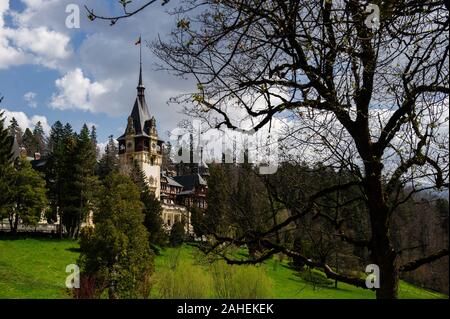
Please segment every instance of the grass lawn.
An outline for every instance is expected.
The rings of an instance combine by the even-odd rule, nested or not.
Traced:
[[[78,246],[77,242],[69,240],[41,239],[19,239],[15,240],[5,239],[0,239],[0,298],[41,298],[43,299],[70,298],[66,292],[65,282],[66,278],[69,274],[65,272],[67,264],[75,264],[79,253],[76,250]]]
[[[75,241],[48,239],[23,239],[11,240],[0,239],[0,298],[68,298],[65,288],[65,279],[68,274],[65,271],[66,266],[76,262],[78,255],[77,249],[78,245]],[[312,284],[298,276],[296,272],[289,268],[286,260],[280,262],[275,257],[262,266],[272,281],[275,298],[337,299],[342,298],[349,299],[374,298],[375,294],[370,291],[358,288],[338,282],[338,288],[334,289],[334,283],[314,288]],[[402,281],[400,285],[400,298],[448,298],[448,296],[418,288]],[[175,252],[174,248],[161,249],[161,255],[156,258],[156,273],[167,266],[169,256]],[[194,257],[196,248],[185,244],[181,249],[180,256],[186,262],[198,264],[198,258]],[[319,271],[313,274],[322,281],[327,281]],[[207,276],[208,270],[206,266],[198,265]]]
[[[327,280],[323,273],[316,271],[314,275],[323,282],[330,282],[329,286],[314,287],[311,283],[299,277],[297,273],[289,267],[287,259],[280,262],[276,257],[262,265],[265,269],[268,276],[272,279],[274,291],[274,298],[287,299],[375,299],[375,292],[359,288],[343,283],[338,283],[338,288],[334,288],[334,281]],[[401,280],[399,290],[399,297],[403,299],[425,299],[448,298],[448,296],[416,287]],[[167,268],[168,256],[174,252],[175,248],[167,248],[162,250],[156,261],[156,272],[166,266]],[[181,249],[180,254],[182,259],[187,259],[196,265],[197,261],[194,257],[196,248],[185,244]],[[205,266],[205,275],[207,270]]]

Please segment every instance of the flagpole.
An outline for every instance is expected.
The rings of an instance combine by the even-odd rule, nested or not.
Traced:
[[[139,42],[140,50],[140,66],[142,69],[142,36],[140,33],[140,44]]]

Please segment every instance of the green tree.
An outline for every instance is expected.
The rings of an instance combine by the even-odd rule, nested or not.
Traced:
[[[144,224],[148,231],[150,235],[149,239],[151,244],[161,245],[165,243],[166,237],[163,227],[163,221],[161,217],[162,213],[162,208],[161,203],[149,189],[147,189],[141,193],[141,200],[144,204],[144,213],[145,215]]]
[[[10,226],[11,232],[16,232],[20,221],[23,225],[34,225],[38,223],[43,212],[47,205],[45,181],[42,175],[33,169],[29,161],[24,158],[19,158],[11,169],[11,171],[7,174],[12,181],[11,196],[11,203],[6,211]]]
[[[11,163],[13,156],[13,141],[8,132],[4,127],[4,123],[3,112],[0,112],[0,213],[9,206],[11,199],[10,194],[10,190],[12,186],[12,180],[9,175],[11,172]],[[0,99],[1,102],[1,96]]]
[[[81,225],[86,219],[94,204],[95,190],[98,186],[98,181],[94,174],[94,170],[96,163],[96,153],[95,146],[88,128],[85,124],[79,134],[74,133],[69,123],[63,127],[62,123],[56,122],[52,127],[49,142],[49,153],[46,171],[46,175],[49,186],[49,196],[51,204],[51,212],[47,218],[54,222],[59,214],[61,224],[65,229],[69,237],[74,238],[78,236]],[[61,226],[60,233],[62,235],[63,230]]]
[[[22,146],[22,140],[23,132],[18,123],[16,119],[13,117],[10,122],[10,124],[8,128],[10,136],[16,137],[15,138],[19,146]]]
[[[153,264],[154,256],[149,246],[148,238],[149,234],[143,224],[145,216],[142,211],[144,206],[140,200],[140,192],[138,188],[129,177],[118,174],[112,174],[107,176],[101,189],[96,212],[94,216],[95,227],[92,236],[86,236],[81,243],[80,263],[82,267],[82,276],[96,277],[98,296],[106,289],[108,289],[109,298],[134,298],[139,297],[148,298],[150,284],[149,280],[154,268]]]
[[[231,181],[233,174],[231,167],[221,164],[210,164],[210,175],[208,179],[208,187],[207,198],[208,206],[203,219],[196,215],[196,222],[201,222],[202,225],[197,224],[197,229],[204,229],[201,231],[210,234],[215,233],[224,234],[227,230],[229,225],[227,219],[231,214],[231,209],[230,202],[231,204],[232,185]]]
[[[36,152],[43,154],[47,152],[46,142],[46,138],[42,124],[39,120],[35,126],[33,130],[33,134],[34,140],[36,144]]]
[[[137,161],[135,161],[134,160],[132,168],[131,166],[130,176],[131,178],[141,191],[142,192],[146,191],[148,187],[147,178],[144,172],[139,165]]]
[[[45,167],[45,173],[48,190],[48,197],[50,204],[50,208],[48,211],[47,219],[49,223],[56,222],[58,215],[58,210],[61,206],[62,194],[62,182],[64,175],[64,159],[65,155],[64,148],[64,141],[67,137],[65,134],[64,126],[59,120],[52,125],[48,143],[48,150],[47,163]]]
[[[177,247],[181,245],[185,240],[185,236],[186,236],[185,232],[184,225],[181,221],[176,221],[172,226],[170,233],[169,241],[171,246],[173,247]]]
[[[13,149],[12,151],[13,144],[13,140],[7,129],[5,129],[4,124],[4,112],[0,112],[0,165],[4,165],[5,164],[10,163],[13,155]]]
[[[100,160],[97,166],[97,173],[100,179],[104,179],[108,175],[113,172],[118,172],[119,159],[118,158],[118,149],[115,143],[112,134],[109,137],[108,143],[105,148],[105,151]]]
[[[34,136],[32,132],[29,128],[26,128],[26,129],[22,138],[23,147],[26,149],[27,155],[27,156],[32,157],[33,157],[36,152],[38,151],[38,147]]]
[[[86,220],[89,212],[92,209],[94,193],[92,191],[96,186],[96,180],[94,176],[94,170],[96,162],[96,153],[91,139],[89,129],[85,123],[78,135],[73,139],[68,141],[66,159],[66,168],[64,172],[65,176],[64,199],[62,221],[65,227],[69,237],[75,238],[78,236],[82,222]]]

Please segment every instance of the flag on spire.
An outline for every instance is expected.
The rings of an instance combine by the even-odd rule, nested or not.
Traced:
[[[141,44],[141,35],[136,42],[135,45]]]

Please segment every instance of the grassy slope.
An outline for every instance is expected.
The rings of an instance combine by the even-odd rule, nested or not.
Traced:
[[[280,262],[273,259],[265,263],[263,266],[266,270],[269,277],[273,280],[274,288],[275,298],[286,299],[371,299],[375,298],[375,293],[371,291],[359,288],[343,283],[338,283],[338,288],[334,289],[334,284],[330,287],[314,287],[309,283],[297,276],[296,272],[287,266],[287,261]],[[416,287],[403,281],[400,281],[399,297],[405,299],[423,299],[448,298],[448,296]],[[161,254],[156,261],[156,271],[162,267],[166,267],[166,260],[168,255],[173,248],[163,249]],[[195,262],[192,253],[195,248],[185,245],[182,249],[181,254],[182,258],[189,258],[193,263]],[[317,276],[325,278],[322,273],[316,272]]]
[[[78,255],[76,251],[77,243],[73,241],[63,240],[29,239],[11,240],[0,239],[0,298],[67,298],[68,296],[65,290],[65,279],[67,275],[65,268],[68,264],[75,263]],[[264,265],[268,274],[274,281],[275,298],[311,298],[315,299],[324,298],[374,298],[374,293],[366,290],[356,288],[342,283],[338,283],[338,289],[321,287],[316,289],[295,274],[287,265],[285,261],[280,263],[272,260]],[[447,296],[417,288],[404,282],[400,282],[400,298],[448,298]],[[156,271],[165,265],[167,256],[172,249],[165,249],[156,261]],[[194,263],[193,248],[185,245],[181,250],[182,258],[189,259]]]
[[[65,280],[68,275],[65,271],[67,265],[75,263],[78,256],[76,250],[78,246],[77,242],[66,240],[31,239],[5,240],[1,238],[0,243],[0,298],[67,298],[68,296],[65,290]]]

